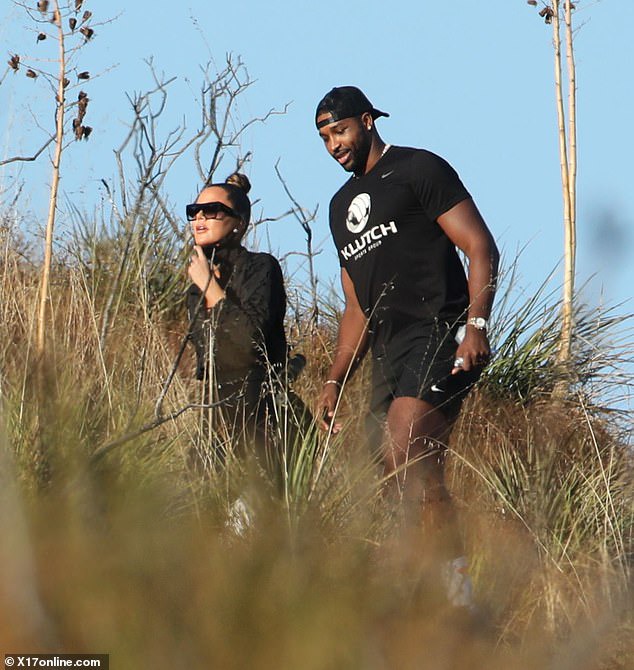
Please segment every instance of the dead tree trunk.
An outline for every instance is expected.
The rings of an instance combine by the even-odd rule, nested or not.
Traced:
[[[40,283],[39,304],[37,326],[36,350],[39,360],[44,355],[46,334],[46,308],[48,299],[53,252],[53,237],[56,214],[60,175],[60,167],[63,148],[65,101],[66,55],[63,25],[58,0],[55,0],[54,21],[57,28],[59,43],[59,68],[56,99],[56,119],[55,148],[52,163],[52,175],[48,214],[46,224],[44,261]]]
[[[555,83],[563,204],[564,230],[564,269],[561,334],[558,359],[562,365],[568,366],[571,360],[574,323],[574,293],[576,254],[576,179],[577,165],[576,142],[576,80],[572,32],[572,12],[573,6],[571,0],[553,0],[552,13],[553,39],[555,58]],[[561,38],[562,6],[564,10],[563,19],[564,26],[567,73],[568,118],[566,123],[566,112],[564,106],[564,86],[562,70],[562,42]]]

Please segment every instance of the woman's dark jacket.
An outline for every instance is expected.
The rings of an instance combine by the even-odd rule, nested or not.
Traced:
[[[219,283],[227,296],[211,309],[206,309],[199,288],[194,284],[188,289],[187,302],[190,324],[190,337],[196,350],[198,379],[205,379],[209,372],[209,365],[213,355],[215,388],[219,400],[239,395],[249,408],[255,408],[264,394],[263,389],[270,378],[271,369],[278,375],[285,366],[287,358],[287,345],[284,328],[286,297],[281,269],[277,260],[271,254],[250,252],[241,247],[217,250],[213,263],[219,265],[220,273]]]

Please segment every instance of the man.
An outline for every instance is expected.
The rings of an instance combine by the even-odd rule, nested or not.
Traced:
[[[375,120],[388,114],[376,109],[357,87],[334,87],[318,104],[315,124],[328,152],[352,176],[334,196],[330,205],[330,226],[339,257],[346,306],[339,325],[335,356],[318,402],[322,428],[337,432],[341,425],[334,420],[340,392],[369,347],[373,358],[370,422],[385,429],[380,454],[385,472],[402,500],[406,518],[421,523],[436,551],[446,558],[449,595],[454,604],[467,604],[469,584],[457,582],[450,572],[464,573],[465,561],[451,501],[444,482],[444,444],[466,394],[491,356],[486,327],[494,297],[499,256],[494,240],[466,188],[448,162],[428,151],[387,145],[376,130]],[[467,279],[456,246],[468,257]]]

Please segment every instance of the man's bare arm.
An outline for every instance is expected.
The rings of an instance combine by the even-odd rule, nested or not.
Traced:
[[[367,319],[358,302],[352,281],[346,270],[342,268],[341,277],[345,300],[345,308],[339,324],[336,348],[333,361],[329,370],[328,376],[317,404],[317,414],[322,428],[327,429],[332,419],[342,385],[353,373],[367,351]],[[333,432],[337,432],[340,427],[337,423],[333,428]]]
[[[499,259],[499,253],[493,237],[472,199],[466,199],[438,218],[439,224],[452,242],[465,253],[469,261],[468,276],[469,302],[468,318],[477,317],[489,318],[495,294]],[[459,346],[455,356],[463,359],[463,370],[469,370],[472,366],[486,362],[490,355],[490,348],[486,332],[467,325],[465,340]],[[454,367],[454,373],[460,370]]]

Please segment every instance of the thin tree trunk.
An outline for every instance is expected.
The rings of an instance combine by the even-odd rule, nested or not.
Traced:
[[[40,286],[36,346],[36,353],[41,361],[45,350],[46,328],[46,308],[48,299],[53,250],[53,236],[60,176],[60,166],[63,147],[65,100],[64,80],[66,68],[64,34],[58,0],[55,4],[55,23],[58,28],[59,46],[59,64],[58,87],[56,99],[56,121],[55,150],[52,165],[52,175],[49,204],[49,208],[46,225],[44,262]]]
[[[565,20],[566,50],[568,77],[568,115],[569,181],[570,215],[570,234],[571,270],[573,289],[574,285],[576,262],[576,193],[577,159],[576,116],[576,73],[573,44],[572,13],[572,0],[565,0]]]
[[[563,98],[562,67],[560,29],[560,0],[553,0],[553,43],[555,55],[555,84],[560,160],[564,215],[564,271],[561,336],[559,351],[559,360],[562,364],[570,361],[573,321],[574,263],[574,239],[572,215],[570,171],[568,160],[566,126]],[[567,4],[569,9],[568,0],[564,0]]]

